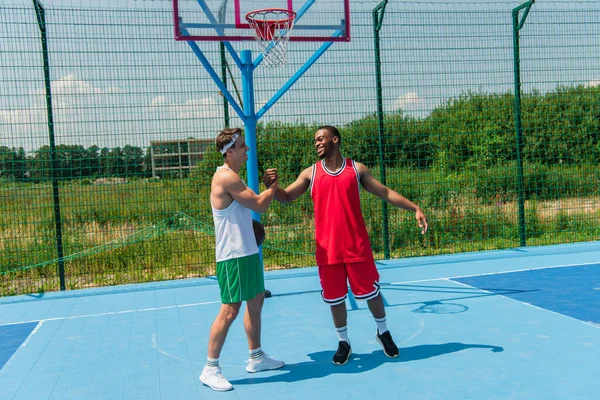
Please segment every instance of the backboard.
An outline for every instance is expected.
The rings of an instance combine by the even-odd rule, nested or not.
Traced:
[[[292,10],[297,14],[293,30],[289,37],[289,41],[328,42],[350,41],[350,11],[349,6],[350,0],[172,0],[175,35],[175,40],[184,41],[190,40],[197,41],[254,41],[256,38],[245,17],[248,12],[259,9],[274,8]]]

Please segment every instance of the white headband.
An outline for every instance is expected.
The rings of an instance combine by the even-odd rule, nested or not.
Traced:
[[[235,133],[232,137],[231,141],[227,144],[220,150],[221,154],[225,154],[227,150],[228,149],[234,145],[235,141],[239,138],[240,134],[239,133]]]

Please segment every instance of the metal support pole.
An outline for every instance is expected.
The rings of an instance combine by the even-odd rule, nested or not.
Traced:
[[[247,175],[248,185],[255,193],[259,194],[258,169],[256,132],[257,120],[255,110],[253,80],[253,75],[254,65],[252,59],[252,54],[250,50],[242,50],[240,53],[242,64],[242,80],[243,104],[245,119],[245,135],[246,143],[250,149],[248,153],[247,170]],[[252,218],[260,222],[260,214],[252,210]]]
[[[252,54],[250,50],[243,50],[239,53],[242,64],[241,70],[242,74],[243,105],[245,116],[245,135],[246,143],[250,150],[248,153],[249,158],[246,164],[247,168],[247,175],[248,185],[257,195],[259,192],[258,162],[257,155],[258,151],[257,147],[256,128],[258,119],[255,110],[253,80],[253,72],[255,67],[252,58]],[[260,213],[251,210],[252,219],[260,222]],[[259,254],[262,265],[263,257],[262,246],[259,246]],[[265,290],[265,297],[270,298],[272,295],[269,290]]]
[[[33,0],[34,5],[39,28],[41,33],[41,39],[44,69],[44,74],[47,110],[51,163],[52,179],[53,199],[56,235],[56,243],[60,284],[60,291],[66,290],[65,280],[64,261],[61,218],[60,197],[58,182],[58,166],[54,136],[54,128],[51,89],[50,71],[48,55],[45,15],[45,11],[43,6],[39,0]]]
[[[526,231],[525,210],[524,187],[523,158],[522,154],[523,148],[523,137],[521,107],[521,91],[520,62],[519,33],[535,0],[530,0],[512,10],[513,32],[514,68],[515,94],[515,123],[516,143],[517,165],[518,217],[519,235],[520,247],[526,246]],[[519,14],[522,9],[525,9],[522,18],[519,20]]]
[[[386,173],[384,155],[385,134],[383,112],[383,100],[382,85],[381,68],[380,45],[380,37],[379,33],[381,29],[386,6],[388,1],[384,0],[379,4],[372,11],[375,46],[374,45],[375,52],[376,83],[377,101],[378,137],[379,160],[380,174],[380,180],[383,185],[386,185]],[[382,214],[384,249],[384,259],[390,259],[389,229],[388,205],[386,201],[382,200]]]

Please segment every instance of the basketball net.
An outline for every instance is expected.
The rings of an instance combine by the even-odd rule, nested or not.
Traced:
[[[293,27],[296,14],[294,11],[282,9],[263,9],[249,12],[246,16],[246,19],[253,30],[257,41],[261,48],[265,65],[270,68],[287,65],[287,60],[286,47]]]

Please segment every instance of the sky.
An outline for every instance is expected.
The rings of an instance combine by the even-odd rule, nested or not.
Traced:
[[[213,137],[224,125],[223,97],[186,42],[174,42],[170,1],[160,0],[46,0],[49,56],[56,143],[114,147],[129,144],[147,148],[151,140]],[[419,118],[426,117],[433,109],[466,92],[501,93],[512,92],[514,87],[511,9],[522,3],[511,1],[481,2],[426,1],[417,3],[389,1],[380,35],[384,108],[386,112],[401,111]],[[344,124],[377,111],[372,18],[371,11],[379,1],[352,2],[352,40],[348,43],[335,43],[260,121],[279,121],[287,123]],[[559,85],[600,85],[600,1],[561,2],[537,0],[521,31],[521,72],[524,92],[553,90]],[[21,147],[30,152],[48,143],[47,113],[39,30],[31,1],[0,0],[0,146]],[[259,109],[314,52],[320,43],[288,43],[288,66],[276,69],[260,67],[254,73],[255,103]],[[200,43],[200,48],[220,74],[218,43]],[[251,49],[255,57],[258,51],[255,42],[234,43],[235,50]],[[232,65],[233,78],[241,91],[241,78],[236,66]],[[242,125],[230,107],[231,126]],[[187,8],[195,3],[185,0]]]

